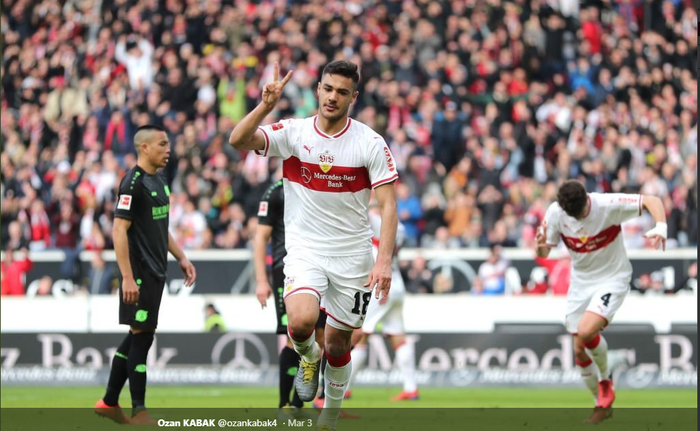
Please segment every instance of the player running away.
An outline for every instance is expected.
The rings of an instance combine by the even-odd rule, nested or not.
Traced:
[[[415,356],[413,342],[406,341],[403,318],[405,287],[398,265],[397,254],[405,239],[405,229],[399,221],[396,238],[396,246],[392,263],[392,284],[391,295],[387,298],[371,299],[363,326],[353,334],[353,342],[354,348],[351,353],[353,365],[350,383],[351,385],[356,374],[364,365],[367,359],[367,336],[379,331],[389,338],[391,344],[396,353],[397,364],[402,374],[403,384],[403,389],[401,393],[391,399],[391,401],[403,401],[418,400],[419,396],[415,378]],[[377,253],[379,244],[379,233],[381,229],[381,219],[374,208],[370,209],[370,222],[374,233],[373,242],[375,254]],[[350,397],[350,384],[345,394],[346,398]]]
[[[665,212],[661,200],[655,196],[632,194],[609,194],[587,193],[583,184],[575,180],[568,180],[560,188],[557,195],[557,202],[551,204],[536,235],[536,254],[540,257],[547,257],[551,249],[557,246],[561,237],[572,258],[571,285],[567,296],[566,329],[574,336],[575,362],[579,368],[582,378],[596,400],[595,413],[586,421],[596,423],[611,417],[615,395],[611,374],[608,364],[608,344],[600,333],[612,320],[628,292],[632,274],[632,267],[625,250],[621,233],[621,223],[641,215],[643,209],[647,209],[656,222],[656,226],[644,235],[656,249],[660,245],[665,249],[667,230]]]

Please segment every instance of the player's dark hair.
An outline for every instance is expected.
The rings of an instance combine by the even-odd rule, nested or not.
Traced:
[[[328,74],[335,74],[352,79],[356,88],[360,78],[358,70],[358,66],[354,63],[350,61],[346,60],[336,60],[326,65],[322,73],[322,77]]]
[[[136,131],[136,133],[140,132],[141,131],[155,131],[166,132],[166,130],[162,127],[157,125],[151,124],[147,124],[139,127]]]
[[[586,190],[584,186],[581,182],[574,180],[567,180],[559,189],[557,195],[557,200],[561,208],[571,217],[578,217],[582,215],[588,203],[588,198]]]

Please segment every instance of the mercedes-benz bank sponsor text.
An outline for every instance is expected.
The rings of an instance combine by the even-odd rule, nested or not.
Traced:
[[[488,334],[418,334],[408,337],[416,346],[417,378],[421,384],[439,386],[468,386],[529,385],[562,386],[579,384],[578,372],[574,368],[571,340],[569,335],[492,333]],[[230,332],[225,334],[181,334],[165,333],[157,335],[148,359],[149,381],[161,383],[193,384],[197,383],[224,384],[274,385],[277,368],[277,335]],[[121,338],[121,334],[18,333],[1,335],[2,384],[21,384],[47,382],[54,380],[88,384],[106,376],[108,365]],[[628,365],[622,367],[616,384],[629,387],[671,386],[678,387],[697,387],[697,329],[689,327],[672,334],[657,334],[652,331],[611,332],[605,335]],[[368,367],[357,376],[359,385],[384,385],[397,383],[400,378],[395,368],[393,352],[381,336],[372,336],[370,340]]]

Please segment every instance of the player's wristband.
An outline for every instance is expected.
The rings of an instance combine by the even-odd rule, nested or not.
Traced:
[[[654,228],[648,231],[645,235],[646,237],[650,237],[656,235],[661,236],[663,239],[667,239],[667,224],[663,222],[657,222]]]

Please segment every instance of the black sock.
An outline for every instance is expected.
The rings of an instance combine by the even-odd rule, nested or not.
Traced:
[[[132,406],[135,408],[145,408],[146,377],[146,366],[148,353],[154,338],[154,332],[141,332],[133,335],[131,346],[127,361],[127,368],[132,402]]]
[[[294,381],[300,358],[293,348],[285,346],[281,352],[279,358],[280,362],[279,379],[279,406],[280,408],[288,404],[289,402],[290,393],[294,385]],[[300,407],[299,405],[292,404],[293,406]]]
[[[325,353],[322,356],[320,372],[319,387],[319,392],[318,397],[319,399],[323,399],[325,398],[324,387],[324,377],[327,360]]]
[[[126,336],[116,351],[113,360],[107,387],[103,400],[108,406],[115,406],[118,404],[121,391],[128,377],[127,368],[127,358],[130,350],[133,333],[132,335],[131,330]]]

